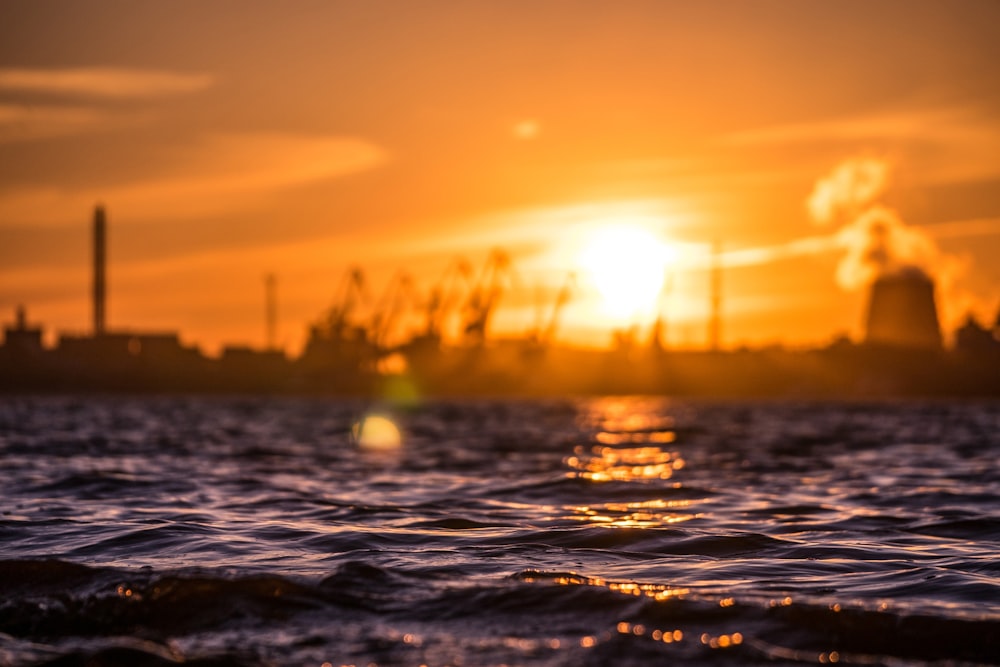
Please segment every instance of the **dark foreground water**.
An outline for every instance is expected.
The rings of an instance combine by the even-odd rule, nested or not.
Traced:
[[[370,421],[358,442],[351,429],[375,405],[329,400],[3,398],[0,409],[0,665],[473,665],[1000,664],[1000,409],[996,403],[714,404],[635,399],[552,402],[454,402],[388,413],[404,433],[398,447]]]

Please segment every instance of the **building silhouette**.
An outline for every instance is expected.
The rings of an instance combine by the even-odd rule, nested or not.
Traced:
[[[19,352],[26,353],[42,352],[42,328],[28,326],[25,306],[18,306],[16,313],[16,319],[14,325],[4,327],[5,345]]]

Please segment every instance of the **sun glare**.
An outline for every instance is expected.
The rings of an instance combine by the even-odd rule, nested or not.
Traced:
[[[663,286],[667,266],[676,258],[672,248],[650,231],[642,227],[612,223],[595,230],[585,243],[579,257],[580,266],[601,297],[601,307],[606,314],[616,317],[635,317],[652,309]]]

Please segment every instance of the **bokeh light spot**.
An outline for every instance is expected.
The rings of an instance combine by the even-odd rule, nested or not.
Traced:
[[[393,421],[387,417],[380,415],[367,415],[353,425],[352,432],[355,440],[361,449],[372,451],[393,451],[399,449],[402,444],[402,437],[399,429]]]

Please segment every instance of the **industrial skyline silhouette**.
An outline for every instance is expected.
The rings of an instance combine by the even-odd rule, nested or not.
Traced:
[[[570,281],[559,293],[548,324],[521,338],[490,339],[489,320],[502,298],[511,258],[499,249],[490,255],[479,280],[463,297],[435,292],[425,306],[426,322],[416,335],[395,339],[387,333],[414,287],[409,277],[399,272],[390,284],[374,317],[366,322],[355,318],[355,307],[366,289],[361,268],[348,269],[334,304],[309,329],[309,338],[301,354],[291,358],[274,344],[275,277],[265,276],[267,345],[262,349],[227,344],[218,358],[207,357],[195,346],[182,344],[180,334],[107,327],[107,216],[103,204],[94,209],[92,228],[92,334],[60,334],[53,349],[44,346],[42,328],[29,325],[24,307],[19,308],[14,326],[7,326],[0,357],[5,390],[261,391],[278,392],[423,395],[479,394],[672,393],[706,395],[995,394],[1000,386],[1000,328],[987,329],[970,318],[956,334],[954,347],[945,350],[937,314],[934,281],[915,265],[887,269],[873,281],[865,315],[865,340],[856,344],[844,339],[824,348],[802,351],[775,349],[720,351],[722,268],[715,262],[712,267],[712,306],[707,350],[671,350],[660,341],[661,319],[654,323],[649,344],[641,344],[634,332],[619,332],[613,350],[594,350],[555,345],[552,336],[561,306],[570,299]],[[460,340],[444,340],[445,307],[458,309]]]

